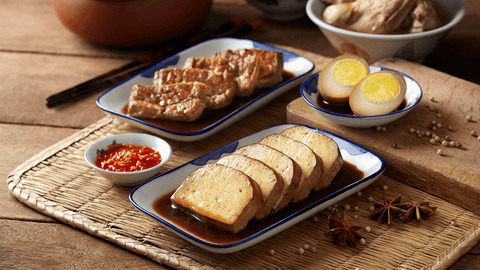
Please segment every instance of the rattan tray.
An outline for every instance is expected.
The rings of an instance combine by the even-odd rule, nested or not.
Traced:
[[[366,244],[353,248],[334,245],[332,236],[326,233],[328,229],[327,209],[291,228],[246,250],[230,254],[214,254],[201,249],[183,240],[164,228],[160,224],[139,211],[131,205],[128,198],[131,188],[113,186],[94,172],[85,162],[83,156],[87,147],[97,139],[114,134],[141,131],[108,116],[39,153],[13,171],[7,180],[8,189],[19,201],[46,215],[158,262],[176,269],[280,269],[378,269],[445,269],[478,242],[480,230],[480,216],[450,203],[383,175],[375,183],[363,190],[361,196],[354,195],[337,204],[341,214],[345,205],[358,206],[360,211],[348,211],[348,221],[357,225],[371,228],[371,232],[358,231],[366,240]],[[409,222],[397,221],[391,225],[383,224],[368,218],[370,203],[367,199],[371,196],[379,203],[384,196],[391,199],[402,193],[403,201],[427,201],[438,208],[434,215],[425,220]],[[219,133],[218,138],[188,145],[172,142],[173,156],[166,166],[165,170],[171,169],[195,157],[217,148],[226,135]],[[299,252],[299,248],[304,248],[304,252]],[[247,134],[250,130],[241,130]]]

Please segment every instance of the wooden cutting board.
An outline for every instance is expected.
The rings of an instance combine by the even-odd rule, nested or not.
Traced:
[[[387,59],[379,62],[374,65],[391,68],[407,74],[419,83],[423,91],[423,97],[419,105],[402,118],[392,123],[385,125],[386,131],[379,131],[375,128],[362,129],[345,127],[332,122],[320,116],[300,97],[287,105],[287,122],[305,124],[329,131],[351,140],[373,151],[383,158],[387,164],[386,175],[458,205],[476,213],[480,214],[480,141],[470,133],[474,131],[480,134],[480,86],[418,64],[398,59]],[[420,138],[416,133],[410,133],[410,127],[416,130],[433,132],[443,139],[448,135],[453,140],[462,144],[462,149],[450,146],[442,146],[440,142],[433,145],[429,142],[431,137],[424,136]],[[433,120],[442,125],[435,131],[428,129]],[[473,116],[473,121],[466,121],[467,114]],[[441,155],[436,154],[438,149],[442,149],[445,154]],[[449,130],[450,125],[454,130]]]

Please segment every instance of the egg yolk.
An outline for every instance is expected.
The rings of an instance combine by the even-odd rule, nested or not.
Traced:
[[[400,88],[399,83],[395,77],[389,74],[373,74],[368,78],[366,79],[362,86],[362,93],[369,101],[377,103],[382,103],[387,102],[392,100],[398,96],[400,92]]]
[[[337,62],[332,69],[332,74],[336,82],[343,85],[348,86],[354,86],[368,74],[367,70],[364,64],[357,60],[351,59],[345,59]]]

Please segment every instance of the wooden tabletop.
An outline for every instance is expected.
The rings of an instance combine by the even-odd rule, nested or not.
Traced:
[[[46,97],[106,72],[148,52],[151,48],[121,50],[100,46],[86,42],[63,27],[54,12],[52,0],[0,0],[0,99],[2,103],[0,110],[0,178],[7,179],[11,171],[42,150],[104,117],[104,112],[97,108],[95,101],[100,92],[77,102],[50,109],[45,106]],[[20,202],[10,195],[5,184],[0,186],[0,269],[123,269],[127,268],[156,269],[169,269],[150,260],[39,213]],[[473,0],[464,0],[467,12],[460,24],[454,27],[439,47],[421,64],[480,85],[477,69],[468,64],[480,61],[480,29],[480,2]],[[293,22],[283,23],[264,20],[262,28],[243,37],[261,42],[287,46],[333,58],[338,55],[318,29],[308,18],[304,17]],[[243,16],[246,22],[260,18],[259,11],[245,1],[231,0],[215,0],[211,16],[231,17],[239,15]],[[480,243],[448,269],[480,269]],[[299,96],[298,92],[291,92],[278,100],[283,104]],[[279,118],[280,123],[286,120]]]

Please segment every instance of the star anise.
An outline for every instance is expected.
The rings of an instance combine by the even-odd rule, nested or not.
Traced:
[[[408,204],[408,209],[404,215],[404,220],[409,221],[416,219],[417,220],[422,220],[423,218],[427,218],[433,214],[433,212],[438,208],[436,207],[430,207],[429,202],[425,202],[419,203],[414,202],[410,204]]]
[[[362,238],[356,231],[362,228],[361,226],[349,225],[347,222],[346,213],[344,212],[342,218],[338,213],[336,208],[334,208],[331,215],[328,217],[329,221],[329,225],[330,233],[334,238],[334,242],[338,245],[347,246],[353,247],[357,245],[356,240]]]
[[[388,222],[388,224],[391,224],[394,218],[398,218],[405,214],[407,209],[409,208],[409,204],[401,203],[401,193],[395,199],[390,202],[383,196],[383,200],[384,204],[382,205],[375,203],[375,210],[371,213],[369,215],[370,218],[378,220],[382,222]]]

